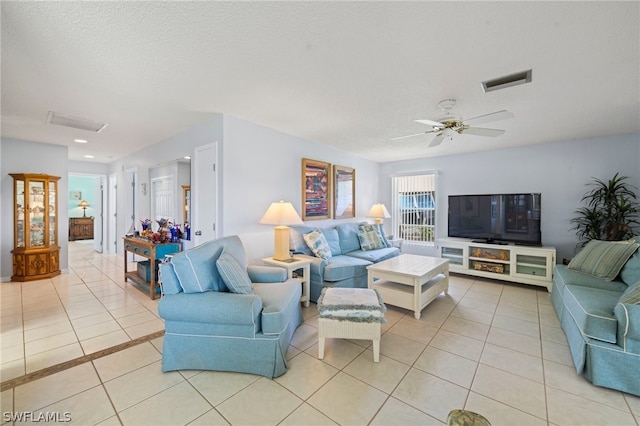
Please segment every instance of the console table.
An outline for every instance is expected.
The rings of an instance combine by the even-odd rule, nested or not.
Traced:
[[[129,280],[140,286],[148,289],[150,298],[154,299],[156,294],[159,290],[156,280],[155,267],[156,269],[156,261],[163,259],[166,255],[178,252],[182,249],[180,243],[165,243],[157,244],[152,242],[147,239],[131,237],[124,237],[124,278],[126,283]],[[150,260],[150,272],[148,281],[137,274],[137,272],[128,272],[128,258],[127,251]]]
[[[536,247],[511,244],[490,244],[474,242],[472,240],[457,238],[445,238],[437,240],[437,242],[441,257],[450,261],[450,271],[457,273],[546,287],[551,293],[553,282],[553,269],[555,265],[556,251],[554,247]]]

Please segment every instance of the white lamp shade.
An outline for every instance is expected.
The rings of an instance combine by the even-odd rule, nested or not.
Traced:
[[[272,203],[259,222],[261,224],[276,225],[274,232],[274,252],[273,259],[283,261],[290,259],[289,246],[289,242],[290,234],[288,225],[302,224],[304,223],[291,203],[280,200],[280,202]]]
[[[372,206],[366,217],[381,218],[389,218],[391,217],[388,211],[385,206],[381,203],[377,203]]]
[[[277,225],[291,225],[302,224],[304,223],[291,203],[282,201],[272,203],[259,222],[260,224]]]

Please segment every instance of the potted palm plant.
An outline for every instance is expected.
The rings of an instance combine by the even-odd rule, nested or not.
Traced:
[[[627,176],[620,176],[618,172],[610,180],[606,181],[594,178],[592,182],[586,184],[592,188],[583,196],[582,201],[587,205],[578,209],[575,217],[570,220],[573,225],[580,242],[578,246],[583,246],[593,239],[612,241],[619,241],[633,237],[637,227],[640,223],[640,206],[635,191],[636,187],[626,182]]]

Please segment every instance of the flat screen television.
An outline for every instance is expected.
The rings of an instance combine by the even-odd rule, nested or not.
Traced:
[[[541,214],[541,193],[515,193],[513,194],[454,195],[448,196],[448,237],[468,238],[476,242],[503,244],[512,243],[536,246],[542,245],[540,220]]]

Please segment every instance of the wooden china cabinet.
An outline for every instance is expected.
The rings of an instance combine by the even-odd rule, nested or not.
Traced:
[[[11,173],[14,183],[14,248],[12,252],[13,270],[12,281],[28,281],[49,278],[60,274],[58,235],[58,181],[60,177],[43,174],[25,174]]]

